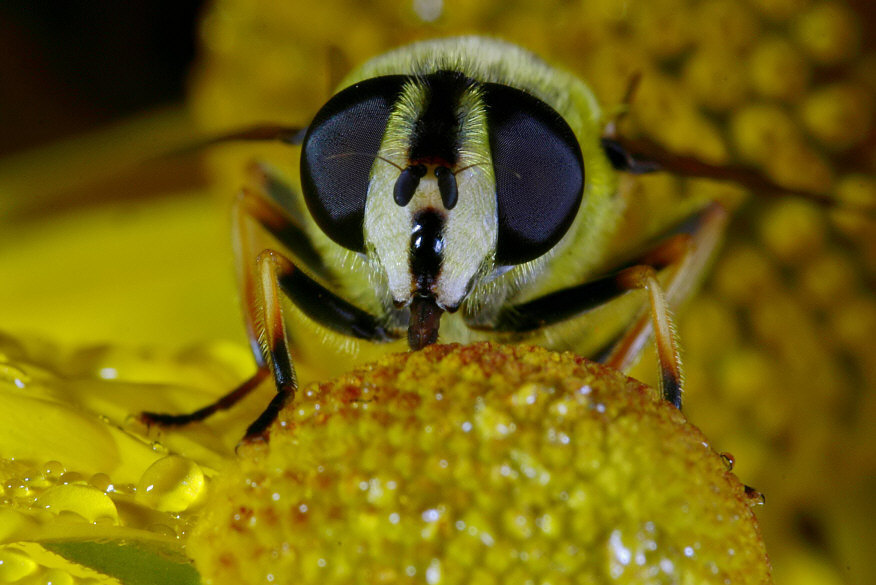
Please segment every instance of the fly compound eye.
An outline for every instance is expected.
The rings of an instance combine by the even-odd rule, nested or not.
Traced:
[[[498,213],[498,233],[496,263],[500,265],[520,264],[542,256],[557,244],[574,220],[582,199],[584,180],[584,166],[580,147],[572,129],[555,110],[534,96],[512,87],[489,83],[484,85],[484,99],[486,104],[490,144],[495,176]]]
[[[382,141],[390,114],[404,84],[405,76],[385,76],[366,80],[344,89],[329,100],[317,114],[307,131],[303,144],[301,159],[301,177],[302,189],[307,206],[315,221],[326,235],[338,244],[353,251],[364,252],[363,219],[371,171]]]

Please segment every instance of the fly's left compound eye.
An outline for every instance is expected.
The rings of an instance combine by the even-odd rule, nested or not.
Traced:
[[[338,244],[353,251],[364,252],[363,220],[370,173],[381,144],[390,114],[404,83],[404,76],[384,76],[363,81],[343,90],[330,99],[317,114],[310,126],[304,139],[301,158],[301,178],[303,194],[310,213],[324,233]]]
[[[496,84],[485,84],[484,92],[495,178],[499,220],[496,263],[502,265],[520,264],[542,256],[557,244],[574,220],[582,199],[584,183],[584,165],[580,147],[572,129],[556,111],[538,98],[512,87]]]

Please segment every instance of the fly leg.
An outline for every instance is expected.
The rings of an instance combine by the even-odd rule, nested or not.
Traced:
[[[554,292],[534,300],[507,308],[500,313],[490,330],[500,332],[523,332],[532,331],[577,317],[628,292],[639,289],[648,292],[650,327],[642,338],[643,344],[648,338],[651,331],[656,332],[655,339],[657,346],[662,396],[680,409],[683,378],[675,331],[668,308],[665,294],[657,276],[655,266],[639,264],[583,284]]]
[[[280,298],[278,275],[293,270],[291,262],[272,251],[266,250],[255,260],[257,279],[245,278],[243,285],[246,323],[257,366],[257,372],[242,384],[215,402],[193,412],[185,414],[172,414],[144,412],[139,415],[140,420],[149,425],[170,426],[179,426],[203,420],[216,412],[230,408],[258,387],[262,381],[272,374],[277,388],[277,393],[265,412],[247,428],[244,440],[248,442],[267,438],[267,428],[285,404],[294,397],[297,386],[295,371],[288,348]]]
[[[248,428],[243,441],[266,440],[269,428],[285,405],[293,399],[298,387],[281,302],[281,293],[290,299],[304,314],[326,327],[349,336],[379,342],[391,341],[397,338],[382,327],[377,318],[347,302],[322,286],[299,269],[287,258],[275,250],[267,249],[258,255],[256,263],[258,283],[255,287],[256,298],[253,309],[246,314],[255,316],[253,325],[260,351],[257,363],[260,370],[269,369],[273,376],[277,392],[267,408]]]
[[[628,368],[653,334],[657,345],[662,397],[680,409],[683,380],[681,365],[670,308],[689,296],[717,245],[727,221],[727,214],[718,204],[712,204],[699,212],[664,238],[648,252],[611,274],[579,285],[562,289],[527,302],[511,306],[501,311],[491,325],[472,327],[498,332],[528,332],[575,318],[628,292],[639,289],[648,294],[648,310],[629,327],[616,344],[606,361],[618,369]],[[662,286],[657,274],[667,274],[667,287]]]
[[[759,195],[776,197],[786,195],[791,195],[809,200],[824,207],[854,207],[828,195],[780,185],[755,168],[742,165],[721,165],[708,163],[692,156],[682,155],[669,151],[653,141],[644,138],[631,139],[615,135],[611,126],[602,140],[602,147],[612,165],[616,170],[633,174],[646,174],[656,172],[666,172],[682,177],[712,179],[736,184],[751,190]],[[857,210],[872,216],[874,208],[865,205]]]
[[[259,371],[268,370],[272,373],[277,391],[265,411],[248,427],[244,437],[245,442],[267,439],[268,429],[284,406],[293,399],[298,387],[297,379],[287,339],[280,296],[279,278],[295,270],[294,265],[286,258],[271,250],[264,250],[257,258],[256,263],[259,280],[256,290],[257,297],[253,310],[246,312],[256,318],[255,328],[257,332],[261,358],[256,358]]]
[[[636,259],[637,263],[657,267],[665,266],[670,272],[665,289],[665,298],[670,308],[678,306],[690,296],[704,274],[708,263],[717,247],[724,232],[728,218],[726,211],[719,205],[714,203],[695,215],[676,233],[660,242],[648,252]],[[627,370],[633,366],[653,331],[659,331],[658,325],[643,314],[627,329],[608,354],[600,361],[620,370]],[[680,394],[677,399],[680,404]]]
[[[245,189],[237,198],[232,209],[232,236],[246,329],[257,368],[254,375],[215,402],[191,413],[175,414],[143,412],[138,417],[148,425],[177,426],[203,420],[216,412],[230,408],[254,390],[268,377],[273,377],[277,393],[263,414],[249,426],[244,437],[246,442],[266,439],[269,427],[285,404],[293,398],[298,386],[283,314],[281,294],[287,296],[305,315],[332,330],[355,337],[377,341],[387,341],[399,337],[381,327],[377,318],[343,300],[310,277],[291,260],[278,252],[259,244],[256,229],[268,232],[286,248],[303,266],[316,275],[326,275],[325,268],[300,223],[266,196]]]

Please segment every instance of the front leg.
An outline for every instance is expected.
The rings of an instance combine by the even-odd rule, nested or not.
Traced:
[[[293,399],[298,386],[283,314],[280,295],[280,290],[300,309],[313,320],[341,334],[375,342],[384,342],[396,339],[380,325],[377,318],[349,303],[320,285],[301,271],[287,258],[276,251],[268,249],[259,254],[256,262],[260,283],[257,289],[261,294],[256,304],[256,312],[261,307],[262,320],[259,327],[262,362],[267,361],[273,376],[277,392],[268,407],[248,428],[243,441],[263,440],[267,438],[268,429],[285,405]]]
[[[678,304],[690,294],[716,247],[727,221],[727,214],[718,204],[712,204],[664,236],[653,248],[618,271],[598,279],[551,293],[527,302],[507,307],[501,311],[491,325],[470,324],[471,328],[499,332],[523,333],[536,330],[585,315],[589,311],[630,291],[640,289],[648,293],[649,310],[626,330],[605,361],[619,370],[630,366],[652,334],[657,345],[660,375],[660,389],[664,399],[681,409],[683,377],[670,306]],[[665,293],[657,277],[657,272],[668,271],[670,275]]]
[[[472,328],[501,332],[524,333],[547,327],[572,318],[577,317],[632,290],[642,289],[648,293],[653,328],[658,348],[658,356],[661,373],[661,392],[665,399],[680,408],[681,404],[682,380],[680,359],[674,330],[663,290],[658,280],[655,268],[647,265],[636,265],[605,277],[576,286],[554,292],[525,303],[511,306],[501,311],[491,327],[473,326]]]
[[[284,405],[293,398],[298,386],[295,370],[288,347],[282,308],[279,296],[278,277],[294,269],[289,261],[272,251],[267,250],[257,257],[256,270],[259,276],[256,282],[248,282],[245,288],[247,304],[246,319],[249,331],[253,331],[250,341],[255,350],[257,370],[252,377],[217,401],[191,413],[183,414],[174,414],[142,412],[138,418],[148,425],[179,426],[203,420],[216,412],[230,408],[250,393],[266,378],[272,374],[278,392],[266,410],[248,428],[244,437],[244,442],[249,442],[266,439],[268,428]]]
[[[268,377],[273,377],[277,393],[268,407],[246,431],[244,441],[249,442],[266,439],[268,429],[280,411],[294,396],[297,389],[297,381],[281,298],[284,293],[303,314],[326,328],[347,336],[378,342],[392,341],[401,337],[397,332],[386,329],[378,318],[354,306],[320,284],[281,253],[270,249],[261,250],[252,228],[269,232],[297,257],[303,258],[308,269],[320,275],[322,266],[312,254],[313,248],[300,225],[267,197],[245,190],[237,199],[233,208],[233,240],[246,329],[257,368],[256,373],[242,384],[215,402],[194,412],[185,414],[141,413],[138,418],[149,425],[178,426],[203,420],[216,412],[230,408],[254,390]]]

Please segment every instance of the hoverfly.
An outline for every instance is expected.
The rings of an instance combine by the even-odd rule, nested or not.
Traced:
[[[616,368],[628,369],[651,336],[657,344],[662,397],[681,408],[682,372],[669,308],[687,297],[719,242],[728,216],[719,204],[709,204],[666,232],[643,253],[606,267],[606,249],[625,210],[621,175],[666,171],[686,176],[727,180],[764,192],[793,192],[824,203],[825,197],[783,189],[760,174],[744,168],[716,166],[663,150],[652,143],[619,138],[586,83],[510,43],[478,37],[459,37],[421,42],[380,55],[353,71],[305,128],[260,126],[220,136],[204,144],[240,140],[274,140],[300,147],[300,197],[288,198],[289,188],[267,169],[259,170],[258,188],[244,190],[233,206],[235,248],[247,330],[258,369],[254,376],[216,402],[188,415],[141,413],[147,424],[178,425],[203,419],[235,403],[271,376],[278,392],[263,414],[249,426],[244,440],[264,438],[281,408],[293,399],[298,386],[293,357],[303,341],[288,328],[281,296],[316,326],[347,338],[381,344],[405,338],[413,351],[441,341],[465,342],[482,339],[525,341],[538,336],[539,344],[587,353]],[[595,309],[639,288],[647,292],[647,311],[629,314],[627,326],[604,347],[592,348],[585,325]],[[283,250],[259,248],[249,229],[254,225],[281,242]]]

